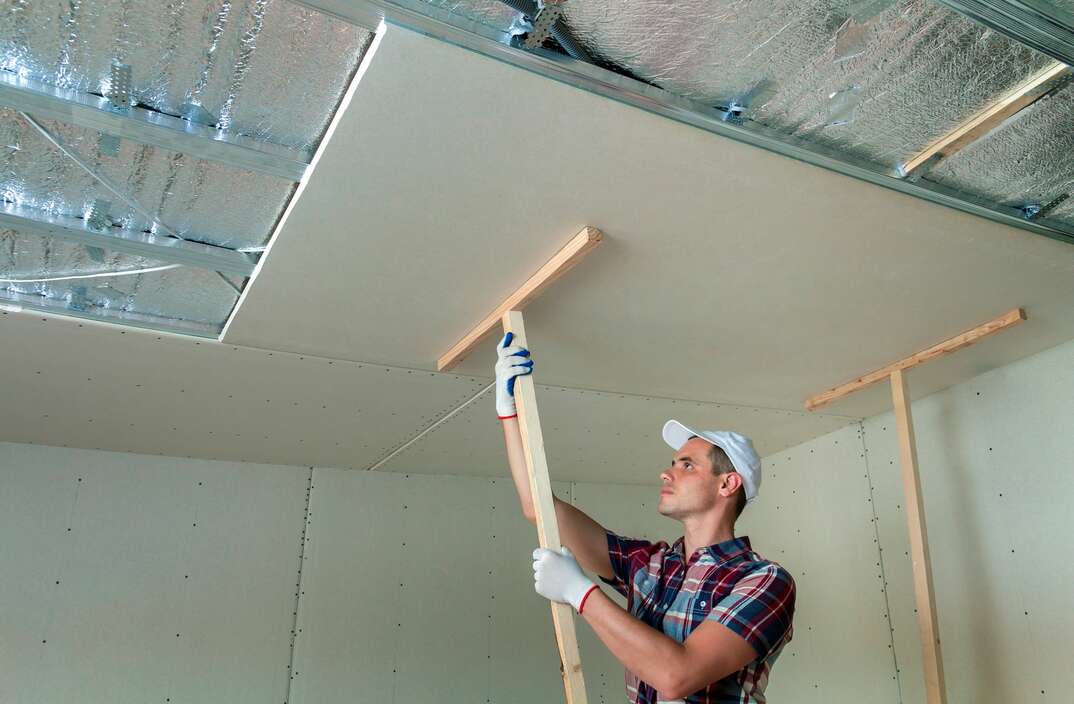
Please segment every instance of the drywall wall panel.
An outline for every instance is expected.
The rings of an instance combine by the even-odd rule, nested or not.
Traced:
[[[784,565],[795,576],[797,588],[795,635],[776,666],[770,689],[773,701],[841,702],[846,701],[899,702],[884,588],[881,555],[875,534],[873,509],[859,426],[854,425],[764,459],[764,483],[755,506],[748,507],[742,518],[744,531],[751,534],[759,551]]]
[[[192,460],[0,443],[0,643],[0,701],[25,703],[86,702],[284,702],[308,469]]]
[[[1074,573],[1071,510],[1074,500],[1074,440],[1069,419],[1074,415],[1074,344],[1068,343],[988,373],[913,403],[913,410],[949,703],[1067,702],[1074,687],[1074,673],[1069,666],[1069,635],[1074,629]],[[871,417],[864,425],[869,467],[875,490],[880,541],[883,546],[903,701],[923,701],[923,682],[901,477],[892,414]]]
[[[547,601],[533,593],[531,552],[537,545],[535,528],[523,519],[511,480],[317,469],[314,478],[301,589],[292,701],[298,704],[327,704],[341,701],[430,703],[487,702],[507,704],[550,701],[561,695],[558,659]],[[569,485],[555,484],[554,491],[569,498]]]
[[[767,692],[772,701],[817,702],[898,702],[898,697],[878,548],[859,426],[855,424],[763,459],[763,483],[759,496],[742,514],[735,533],[748,536],[755,551],[787,568],[796,579],[797,599],[794,637],[775,665]],[[654,467],[651,486],[617,486],[575,483],[574,503],[610,529],[629,536],[672,541],[682,533],[681,524],[658,515],[659,467]],[[581,638],[589,692],[616,702],[622,697],[622,668],[586,627]]]

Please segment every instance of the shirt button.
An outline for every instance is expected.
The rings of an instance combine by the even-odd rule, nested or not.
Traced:
[[[705,607],[706,606],[706,602],[705,601],[701,601],[700,604],[701,607]]]

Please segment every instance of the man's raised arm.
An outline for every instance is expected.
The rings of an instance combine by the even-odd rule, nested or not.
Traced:
[[[533,364],[528,350],[511,344],[512,334],[507,332],[497,347],[498,359],[496,366],[496,409],[503,427],[509,467],[517,490],[523,514],[528,521],[535,524],[536,520],[513,391],[516,377],[532,373]],[[568,503],[553,497],[562,544],[571,550],[580,564],[586,569],[606,578],[613,577],[605,529],[586,514]]]

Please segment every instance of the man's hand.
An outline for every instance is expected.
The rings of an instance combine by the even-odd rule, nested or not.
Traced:
[[[516,377],[532,373],[533,362],[529,357],[530,353],[527,349],[517,346],[510,345],[514,333],[507,332],[497,347],[498,360],[495,366],[496,382],[496,410],[500,419],[515,417],[517,413],[514,395],[514,386]]]
[[[563,547],[559,553],[545,548],[537,548],[533,553],[533,566],[536,592],[547,599],[558,602],[569,603],[580,613],[590,591],[598,587],[586,577],[569,549]]]

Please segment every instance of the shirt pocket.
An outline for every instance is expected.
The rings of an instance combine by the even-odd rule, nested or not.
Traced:
[[[712,594],[711,590],[701,589],[688,602],[686,610],[690,630],[706,620],[713,606]]]

